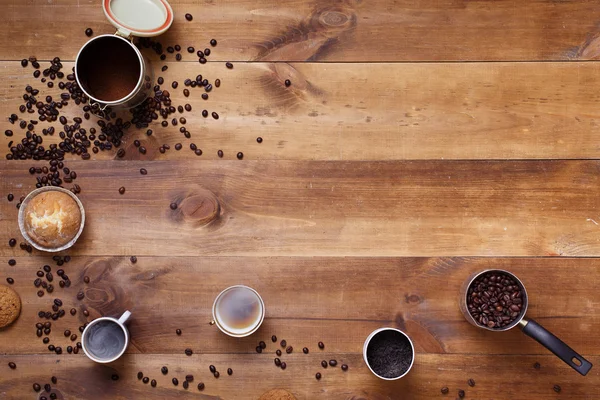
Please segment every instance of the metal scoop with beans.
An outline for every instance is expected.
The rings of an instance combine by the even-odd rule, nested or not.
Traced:
[[[582,375],[586,375],[592,367],[591,363],[558,338],[532,319],[525,319],[528,303],[528,297],[524,285],[515,275],[503,270],[486,270],[473,275],[462,284],[459,303],[461,311],[467,320],[476,327],[492,331],[506,331],[518,325],[524,333],[537,341]]]

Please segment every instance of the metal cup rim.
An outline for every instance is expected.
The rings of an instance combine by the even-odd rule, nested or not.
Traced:
[[[383,327],[375,330],[368,336],[364,343],[363,348],[363,358],[365,363],[371,372],[377,377],[383,380],[391,381],[400,379],[407,375],[412,368],[414,364],[415,358],[415,352],[414,345],[412,341],[408,335],[404,332],[396,328],[388,327]],[[367,349],[370,342],[376,335],[384,331],[395,331],[400,333],[407,339],[410,344],[412,353],[412,359],[410,364],[407,370],[401,375],[397,377],[391,378],[387,378],[380,375],[375,372],[371,367],[368,361],[367,354]]]
[[[125,352],[128,346],[129,340],[129,333],[126,327],[115,318],[111,317],[101,317],[96,319],[95,319],[88,324],[82,333],[81,337],[81,341],[82,349],[88,358],[97,363],[105,364],[113,362],[120,358]],[[118,354],[118,355],[110,359],[102,360],[96,357],[92,354],[86,349],[85,340],[86,335],[89,329],[94,325],[102,321],[109,321],[113,322],[119,326],[123,331],[125,335],[125,344],[122,349]]]
[[[212,310],[213,320],[215,324],[222,332],[231,337],[241,338],[249,336],[257,331],[263,323],[266,312],[264,302],[262,298],[258,292],[254,289],[248,286],[244,285],[235,285],[228,287],[219,293],[214,300]],[[255,293],[258,298],[260,302],[261,308],[261,317],[259,321],[255,327],[249,331],[244,333],[234,333],[227,330],[219,321],[216,316],[216,309],[217,303],[223,294],[230,290],[235,288],[243,288],[248,289]]]
[[[85,225],[85,210],[79,198],[69,190],[60,187],[52,186],[45,186],[31,191],[22,202],[18,214],[18,223],[21,234],[26,241],[38,250],[48,252],[59,252],[68,249],[74,245],[82,233]],[[24,214],[28,204],[31,200],[39,194],[48,191],[58,191],[69,195],[76,202],[80,209],[81,219],[80,227],[78,231],[71,241],[64,245],[56,248],[45,247],[36,243],[35,241],[31,239],[25,228]]]

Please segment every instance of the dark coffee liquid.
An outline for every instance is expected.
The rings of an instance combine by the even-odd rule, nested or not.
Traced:
[[[119,100],[127,96],[136,88],[141,72],[140,61],[135,50],[128,42],[115,36],[107,36],[92,41],[83,48],[79,56],[76,73],[84,89],[95,98],[101,101],[108,102]]]
[[[103,320],[91,326],[86,334],[84,338],[84,344],[87,351],[96,358],[102,360],[106,360],[111,359],[119,355],[125,346],[126,342],[125,334],[121,326],[114,322],[113,321]]]

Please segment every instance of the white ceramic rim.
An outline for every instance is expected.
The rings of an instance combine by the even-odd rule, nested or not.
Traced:
[[[87,325],[82,334],[81,338],[81,342],[82,348],[87,357],[94,361],[98,363],[104,364],[113,362],[120,358],[125,352],[129,344],[129,333],[126,327],[115,318],[111,317],[101,317],[94,320]],[[101,360],[92,355],[86,348],[85,343],[85,338],[86,334],[90,328],[97,323],[105,320],[113,322],[121,327],[125,335],[125,344],[123,348],[118,355],[111,359],[105,360]]]
[[[21,234],[25,240],[35,248],[41,251],[50,252],[59,252],[67,249],[73,246],[83,231],[85,223],[85,210],[79,198],[69,190],[60,187],[52,186],[46,186],[41,188],[36,189],[29,193],[21,204],[18,214],[18,223]],[[79,207],[81,216],[81,222],[79,230],[72,240],[63,246],[56,248],[47,248],[40,245],[33,241],[26,231],[24,219],[24,213],[27,205],[30,200],[39,194],[48,191],[57,191],[65,193],[75,200]]]
[[[363,348],[363,358],[365,363],[371,372],[380,379],[385,380],[391,381],[400,379],[406,375],[411,370],[414,363],[415,357],[415,351],[414,346],[412,341],[408,335],[402,331],[398,329],[389,327],[383,327],[385,328],[380,328],[374,331],[369,335],[365,341]],[[367,355],[367,349],[370,342],[374,336],[381,332],[389,330],[398,332],[405,336],[411,346],[412,354],[412,358],[411,363],[408,369],[401,375],[397,377],[393,378],[386,378],[381,376],[374,372],[368,362]]]
[[[80,49],[77,55],[74,66],[75,66],[75,78],[80,89],[92,100],[103,105],[110,106],[117,106],[126,102],[135,96],[139,92],[141,87],[144,85],[145,73],[145,65],[142,54],[136,46],[130,41],[118,35],[110,34],[103,34],[95,37],[86,42]],[[138,61],[140,65],[140,75],[137,83],[134,89],[126,96],[120,99],[112,101],[107,101],[101,100],[91,95],[83,86],[79,79],[78,69],[79,59],[82,52],[89,44],[96,40],[107,37],[116,38],[125,42],[134,50],[138,58]]]
[[[266,312],[264,302],[262,298],[256,290],[248,286],[242,285],[235,285],[229,287],[225,289],[215,298],[212,309],[213,320],[219,329],[224,333],[229,336],[239,338],[248,336],[252,334],[258,330],[263,323]],[[250,290],[256,294],[260,301],[262,311],[260,320],[256,326],[251,330],[246,333],[239,334],[230,332],[224,327],[220,324],[216,316],[216,306],[218,301],[223,294],[230,290],[235,288],[245,288]]]

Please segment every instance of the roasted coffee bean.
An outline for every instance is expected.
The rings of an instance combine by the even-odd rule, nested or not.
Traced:
[[[41,386],[37,383],[34,383],[33,385],[33,389],[35,392],[39,392],[41,390]]]
[[[255,349],[257,353],[262,353],[262,349],[263,350],[260,346],[256,346],[256,349]]]
[[[448,394],[449,392],[449,388],[447,387],[442,387],[441,389],[441,393],[444,394]]]
[[[89,316],[89,311],[88,310],[84,310],[83,312],[84,316],[87,316],[85,317]]]
[[[89,37],[91,37],[93,34],[93,30],[91,28],[87,28],[85,31],[85,35]]]
[[[46,338],[43,338],[43,342],[44,344],[48,344],[50,340],[48,337],[44,337]]]
[[[185,97],[189,97],[190,93],[188,89],[184,89],[183,92],[183,93]]]
[[[188,375],[186,375],[186,381],[191,382],[193,382],[194,378],[194,376],[190,374]]]
[[[207,110],[204,110],[202,111],[202,115],[205,119],[208,115],[208,111]]]
[[[205,386],[205,384],[201,382],[200,382],[197,387],[198,387],[199,392],[200,391],[204,390]]]
[[[77,335],[76,334],[72,334],[70,337],[70,338],[71,341],[75,341],[77,339]]]
[[[464,398],[465,396],[465,391],[461,389],[459,389],[458,392],[458,397],[460,398]]]
[[[348,366],[347,364],[343,364],[342,363],[341,368],[343,371],[347,371],[348,370]]]
[[[11,285],[14,284],[14,279],[10,277],[7,277],[6,279],[7,283]]]
[[[556,385],[553,386],[553,390],[557,393],[560,393],[561,391],[561,386],[556,384]]]
[[[277,349],[276,351],[276,355],[279,356],[283,355],[282,354],[281,350]]]
[[[146,384],[148,383],[150,379],[148,378],[150,377],[143,377],[142,380],[143,383]]]
[[[57,378],[56,376],[52,376],[51,378],[51,382],[54,384],[57,384]]]
[[[281,340],[280,345],[283,349],[284,348],[287,346],[287,341],[285,340]]]
[[[16,370],[16,364],[13,362],[9,362],[8,364],[9,368],[14,370],[15,368]]]
[[[230,62],[226,62],[226,64],[225,64],[228,69],[232,69],[233,68],[233,64]]]
[[[80,300],[84,299],[85,295],[83,291],[79,291],[77,295],[77,299]]]
[[[176,210],[178,206],[176,202],[174,202],[170,204],[171,211],[172,210]],[[180,332],[178,334],[182,334],[180,333],[182,331],[178,330],[176,330]]]
[[[262,143],[263,140],[262,137],[257,137],[256,141],[259,143]]]
[[[69,337],[71,335],[71,331],[67,329],[67,330],[64,331],[64,335],[65,337]]]
[[[260,341],[259,344],[259,345],[262,349],[266,349],[266,347],[267,347],[265,342],[264,341]]]
[[[280,366],[281,362],[279,358],[275,358],[274,361],[274,362],[276,366]]]
[[[215,371],[213,375],[215,378],[219,378],[220,377],[220,373],[217,371]]]
[[[16,260],[12,259],[9,259],[8,261],[8,265],[11,266],[15,266],[16,264]]]
[[[467,382],[470,387],[474,387],[475,385],[475,381],[473,379],[469,379]]]
[[[303,353],[306,354],[308,354],[309,353],[309,349],[306,347],[303,348]]]
[[[181,329],[176,329],[176,333],[177,335],[181,335],[182,333]]]
[[[44,295],[44,291],[41,290],[37,292],[38,297],[42,297]]]
[[[539,370],[541,368],[541,364],[539,362],[535,362],[533,366],[535,368],[533,369]]]
[[[185,18],[187,21],[191,21],[193,20],[193,16],[191,14],[187,13],[185,14]]]
[[[206,58],[199,58],[199,63],[201,64],[205,64],[207,62]]]
[[[44,265],[43,268],[44,271],[47,272],[51,272],[51,267],[48,265]]]
[[[286,87],[289,87],[291,85],[291,81],[288,79],[286,79],[285,82],[284,81]]]
[[[287,366],[286,362],[282,362],[280,367],[281,367],[282,370],[285,370]]]
[[[318,346],[320,349],[324,349],[325,346],[323,342],[318,342]]]
[[[189,104],[185,104],[184,108],[185,108],[186,111],[190,112],[192,110],[192,106]]]
[[[188,389],[189,387],[189,383],[190,382],[184,381],[182,385],[184,389]]]
[[[142,373],[141,371],[137,373],[137,377],[139,381],[140,380],[143,378],[143,371]]]
[[[50,393],[52,389],[50,384],[45,384],[44,386],[44,390],[48,393]]]
[[[273,343],[277,342],[277,338],[276,335],[272,335],[271,339]]]
[[[118,190],[121,195],[122,195],[124,194],[126,189],[124,188],[126,187],[120,187],[119,190]]]
[[[317,372],[315,375],[315,378],[318,380],[320,380],[322,377],[321,373]]]
[[[206,93],[202,93],[201,98],[204,100],[208,100],[208,94]]]
[[[54,304],[59,307],[63,305],[62,300],[58,299],[54,299]]]
[[[210,42],[211,46],[213,46],[213,47],[217,45],[217,41],[215,39],[211,39]]]
[[[201,149],[197,149],[195,150],[194,151],[197,156],[198,156],[202,155],[202,151]]]
[[[166,375],[168,372],[168,368],[165,366],[164,365],[161,369],[161,373],[164,375]]]
[[[230,377],[233,373],[233,372],[232,368],[228,368],[227,371],[227,373]]]
[[[157,381],[154,379],[152,379],[151,384],[152,387],[156,387],[157,385]]]
[[[215,112],[212,112],[211,114],[212,116],[215,120],[219,119],[219,115]]]
[[[37,329],[36,333],[37,337],[41,337],[43,334],[43,333],[42,329]]]
[[[286,353],[289,354],[293,352],[293,348],[292,346],[288,346],[286,349]]]
[[[329,363],[330,366],[335,367],[337,365],[337,361],[335,360],[330,360]]]
[[[242,160],[243,158],[243,154],[242,152],[238,152],[237,155],[236,155],[239,160]]]
[[[191,356],[193,353],[192,349],[188,348],[186,348],[185,351],[184,351],[187,356]]]
[[[90,283],[90,279],[89,276],[84,276],[83,281],[84,279],[84,283],[88,284]]]
[[[174,147],[176,148],[174,149],[178,151],[182,149],[182,144],[180,143],[176,143]]]
[[[177,53],[176,56],[176,61],[181,61],[182,59],[182,55],[179,53]]]
[[[209,368],[209,369],[211,373],[215,373],[216,371],[216,367],[214,365],[210,365]]]
[[[9,246],[11,247],[15,247],[16,245],[16,239],[12,238],[9,241]],[[9,201],[13,201],[12,200],[10,196],[13,196],[9,194]]]

